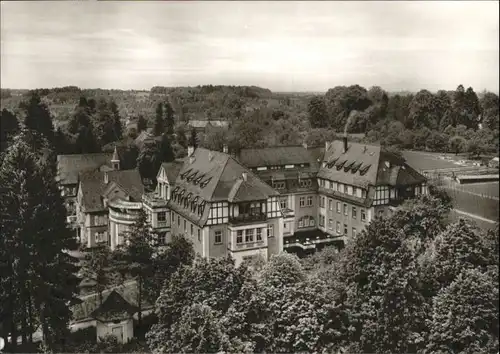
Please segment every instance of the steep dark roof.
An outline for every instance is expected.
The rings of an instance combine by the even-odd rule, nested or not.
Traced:
[[[161,141],[161,136],[156,136],[152,133],[152,129],[148,129],[147,131],[142,131],[139,135],[135,140],[134,142],[137,147],[141,148],[146,144]]]
[[[99,307],[91,313],[90,317],[94,318],[102,322],[121,320],[130,319],[139,309],[135,306],[126,301],[119,293],[113,290]]]
[[[418,184],[426,181],[425,177],[416,171],[405,162],[404,158],[383,150],[380,146],[369,145],[357,143],[348,142],[348,150],[344,154],[342,141],[334,141],[325,153],[324,162],[318,174],[318,178],[323,178],[342,183],[366,188],[370,185],[391,185],[389,186]]]
[[[62,184],[74,184],[78,183],[78,174],[88,170],[97,169],[101,166],[109,163],[113,155],[112,153],[94,153],[92,154],[84,154],[62,155],[57,155],[57,180]]]
[[[109,184],[113,182],[122,189],[125,193],[129,195],[133,201],[140,201],[144,190],[139,172],[135,169],[131,170],[122,170],[105,172],[97,171],[88,171],[80,174],[80,186],[83,196],[83,203],[82,207],[85,212],[100,211],[105,209],[103,202],[102,197],[109,185],[104,183],[104,174],[108,173]]]
[[[320,158],[322,148],[307,149],[302,146],[277,146],[279,147],[274,147],[254,149],[241,149],[238,156],[238,160],[244,165],[251,168],[266,166],[275,166],[286,165],[309,164],[312,166],[318,166],[318,162],[317,159]]]
[[[279,195],[279,193],[227,154],[198,147],[192,155],[193,159],[187,158],[177,178],[175,191],[183,191],[185,195],[190,195],[194,198],[198,197],[198,200],[209,202],[222,201],[229,201],[238,202],[252,200],[262,200],[266,199],[270,196]],[[191,212],[189,207],[185,208],[171,200],[169,204],[173,209],[201,225],[205,223],[208,217],[209,207],[206,207],[204,213],[200,216]],[[188,182],[187,178],[193,175],[196,171],[196,176]],[[246,181],[242,179],[245,171],[247,174]],[[195,184],[196,178],[202,176],[200,181]],[[202,186],[200,182],[206,181],[206,185]]]

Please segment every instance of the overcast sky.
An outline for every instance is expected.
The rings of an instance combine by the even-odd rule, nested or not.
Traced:
[[[93,1],[47,2],[10,1],[1,3],[1,86],[5,88],[29,88],[74,85],[85,88],[149,89],[153,86],[181,86],[205,84],[258,85],[276,91],[324,91],[337,85],[359,84],[366,87],[378,85],[389,91],[429,89],[455,89],[457,85],[472,86],[477,92],[486,89],[499,92],[499,1],[353,2],[143,2],[97,2]]]

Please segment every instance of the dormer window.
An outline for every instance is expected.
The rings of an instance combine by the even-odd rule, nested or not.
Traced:
[[[192,183],[195,185],[199,184],[204,177],[206,175],[202,174],[199,176],[194,180],[193,181]]]
[[[203,188],[207,186],[210,181],[211,181],[212,177],[210,177],[204,181],[200,183],[200,188]]]
[[[361,161],[360,163],[356,164],[351,168],[351,172],[354,173],[356,173],[358,170],[362,165]]]
[[[337,170],[343,169],[341,168],[344,166],[347,161],[347,160],[340,162],[336,167]]]
[[[186,178],[186,181],[190,182],[191,181],[195,178],[198,173],[198,171],[194,171],[194,173],[193,173],[189,176]]]
[[[359,170],[360,175],[364,175],[369,169],[371,165],[368,165]]]
[[[181,174],[180,175],[181,179],[185,179],[188,174],[193,170],[191,169],[189,169],[187,170]]]
[[[344,172],[348,172],[350,168],[351,169],[355,163],[355,161],[354,161],[348,164],[344,167]]]
[[[335,158],[329,161],[326,165],[327,167],[331,169],[332,168],[334,167],[336,162],[338,161],[339,157],[338,157],[336,158]]]
[[[201,201],[201,202],[198,207],[198,214],[201,216],[203,214],[205,207],[206,202],[205,201]]]

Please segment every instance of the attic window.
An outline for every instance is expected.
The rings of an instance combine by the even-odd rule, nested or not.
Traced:
[[[198,196],[194,197],[194,198],[191,203],[191,212],[196,212],[196,208],[197,206],[196,202],[198,201],[199,197]]]
[[[350,168],[351,169],[355,163],[355,161],[352,162],[347,165],[345,165],[344,170],[344,172],[348,172]]]
[[[210,181],[211,181],[212,177],[210,177],[204,181],[200,183],[200,188],[203,188],[207,186]]]
[[[192,183],[195,185],[199,184],[204,177],[206,175],[202,174],[196,178]]]
[[[336,167],[337,170],[343,169],[341,168],[344,166],[347,161],[347,160],[340,162]]]
[[[351,167],[351,171],[352,173],[356,173],[358,170],[362,165],[361,161],[360,163],[356,164]]]
[[[327,167],[330,168],[334,167],[335,163],[339,160],[339,157],[335,158],[331,160],[327,163]]]
[[[206,202],[204,200],[199,204],[198,209],[198,214],[201,215],[203,214],[205,207]]]
[[[185,179],[188,174],[192,171],[192,169],[188,169],[188,170],[184,172],[181,174],[180,175],[181,179]]]
[[[372,165],[368,165],[366,166],[361,169],[360,169],[359,173],[360,171],[360,175],[364,175],[368,170],[371,166]]]
[[[199,171],[194,171],[194,173],[189,176],[187,176],[186,181],[190,182],[192,180],[195,178],[198,172]]]

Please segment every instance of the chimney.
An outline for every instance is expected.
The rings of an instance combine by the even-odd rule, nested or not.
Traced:
[[[109,178],[108,173],[106,170],[104,173],[104,183],[107,184],[109,183]]]
[[[223,153],[229,154],[228,153],[228,145],[224,144],[223,147]]]
[[[325,141],[325,152],[329,150],[330,144],[328,141]]]
[[[308,146],[307,142],[303,142],[303,144],[302,144],[305,149],[307,150]]]
[[[244,181],[247,181],[248,175],[247,171],[245,171],[242,173],[242,177]]]
[[[189,144],[187,153],[188,157],[192,157],[191,156],[194,152],[195,149],[194,146],[190,145]]]
[[[343,152],[346,153],[348,149],[348,140],[347,135],[348,134],[344,133],[343,140]]]

